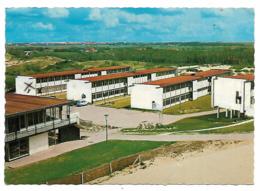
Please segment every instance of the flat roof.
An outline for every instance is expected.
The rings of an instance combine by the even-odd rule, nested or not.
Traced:
[[[43,78],[52,77],[61,76],[70,75],[79,74],[87,71],[81,70],[69,70],[65,71],[53,72],[42,73],[30,75],[26,75],[34,78]]]
[[[205,78],[205,77],[209,77],[219,75],[225,74],[231,72],[230,70],[222,69],[212,69],[210,70],[198,72],[195,73],[194,76],[199,76]]]
[[[254,74],[240,74],[238,75],[230,76],[226,76],[225,78],[240,79],[246,80],[249,81],[254,81]]]
[[[93,72],[92,71],[96,72],[99,71],[110,70],[121,69],[130,68],[130,66],[110,66],[108,67],[103,67],[99,68],[95,67],[85,69],[85,70],[89,71]]]
[[[129,77],[134,75],[133,72],[125,72],[121,73],[118,73],[106,75],[101,76],[89,77],[83,78],[78,80],[84,80],[92,82],[101,81],[114,79],[123,78]]]
[[[151,85],[159,85],[160,87],[164,87],[172,85],[179,84],[190,81],[192,81],[202,78],[198,76],[185,75],[183,76],[178,76],[170,78],[163,79],[154,81],[152,81],[144,83],[144,84]]]
[[[132,76],[142,75],[154,73],[168,71],[176,70],[176,68],[154,68],[152,69],[139,70],[137,71],[131,72],[127,72],[111,74],[107,75],[91,77],[88,77],[80,79],[81,80],[86,80],[91,82],[100,81],[109,80],[111,79],[124,78]]]
[[[12,93],[8,93],[6,94],[5,95],[6,102],[5,107],[5,115],[10,115],[15,114],[32,111],[40,109],[43,109],[48,107],[52,107],[60,105],[65,105],[70,103],[71,102],[64,99],[50,98],[46,97],[32,96],[18,94]]]
[[[90,72],[94,72],[105,71],[117,69],[130,68],[130,66],[111,66],[107,67],[103,67],[99,68],[95,67],[89,68],[82,70],[68,70],[56,72],[40,73],[39,74],[27,75],[36,78],[44,78],[49,77],[62,76],[69,75],[80,74]]]
[[[176,70],[176,68],[166,67],[168,68],[154,68],[142,70],[138,70],[134,72],[136,75],[150,74],[153,73],[163,72]]]

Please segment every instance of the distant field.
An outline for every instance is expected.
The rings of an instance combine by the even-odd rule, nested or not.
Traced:
[[[8,184],[44,184],[48,181],[60,178],[83,171],[84,170],[91,169],[106,163],[108,163],[115,159],[137,153],[143,151],[149,150],[172,142],[164,142],[142,141],[131,141],[111,140],[107,142],[103,142],[92,145],[69,152],[53,158],[15,169],[5,169],[5,182]]]
[[[206,95],[206,96],[201,97],[196,100],[184,102],[185,103],[178,104],[174,106],[164,109],[163,112],[165,114],[172,114],[176,115],[180,114],[184,114],[198,112],[213,110],[213,109],[211,106],[211,97],[210,95]]]
[[[8,63],[6,71],[6,89],[9,90],[14,89],[14,80],[17,75],[22,75],[45,72],[56,71],[60,71],[72,69],[80,69],[94,66],[98,67],[116,65],[129,65],[136,69],[150,68],[153,67],[209,64],[218,63],[231,65],[237,68],[252,67],[254,62],[254,47],[253,43],[179,43],[157,44],[119,44],[105,45],[52,45],[48,46],[40,45],[6,45],[6,60]],[[32,51],[29,55],[25,55],[25,51]]]

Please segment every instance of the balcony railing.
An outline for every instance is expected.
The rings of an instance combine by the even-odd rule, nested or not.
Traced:
[[[76,116],[71,116],[70,118],[66,119],[58,119],[50,121],[43,123],[38,124],[31,126],[29,126],[26,130],[25,128],[20,130],[20,131],[9,133],[8,132],[5,136],[5,142],[13,141],[14,140],[25,137],[40,133],[49,131],[50,130],[55,129],[66,126],[70,124],[76,124],[78,120],[78,117]]]

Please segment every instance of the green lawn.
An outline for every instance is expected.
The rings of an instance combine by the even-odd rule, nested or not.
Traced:
[[[239,125],[234,126],[221,129],[211,130],[198,132],[201,133],[215,133],[219,134],[236,133],[242,133],[253,132],[254,130],[254,122],[250,122],[246,123]]]
[[[53,158],[49,159],[23,167],[18,168],[14,169],[5,169],[5,182],[8,184],[36,184],[45,183],[50,180],[61,178],[66,176],[80,172],[83,170],[91,169],[98,166],[111,161],[118,158],[129,155],[134,154],[139,152],[156,148],[165,144],[170,144],[170,142],[163,142],[141,141],[131,141],[111,140],[107,142],[103,142],[69,152]]]
[[[163,112],[165,114],[175,114],[173,115],[181,114],[190,113],[206,111],[213,110],[213,109],[211,106],[211,97],[210,95],[206,95],[206,96],[201,97],[196,100],[190,101],[175,105],[171,107],[164,109]]]
[[[128,128],[122,129],[122,132],[129,133],[143,134],[147,134],[152,133],[150,134],[159,133],[163,133],[172,132],[172,133],[180,131],[186,131],[188,132],[192,130],[205,129],[228,125],[240,122],[249,119],[247,118],[239,118],[241,119],[235,118],[231,119],[225,117],[225,113],[223,112],[224,113],[220,113],[220,118],[217,118],[215,114],[201,116],[188,118],[183,119],[171,124],[167,125],[158,125],[157,127],[153,128],[146,129],[134,128]]]
[[[102,106],[115,108],[119,109],[122,108],[126,108],[130,107],[130,96],[119,96],[121,97],[116,97],[100,101],[96,102],[95,105],[99,105]]]

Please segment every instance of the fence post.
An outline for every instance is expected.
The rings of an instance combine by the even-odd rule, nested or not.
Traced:
[[[110,174],[112,174],[113,173],[112,164],[110,161],[109,166],[110,170]]]
[[[85,183],[84,182],[84,172],[82,172],[81,175],[81,184]]]

